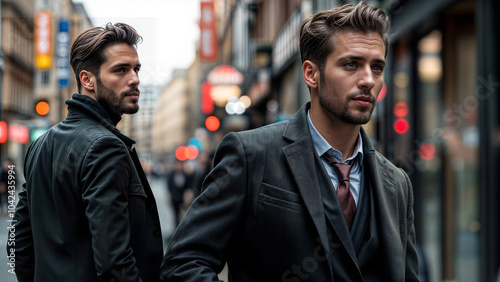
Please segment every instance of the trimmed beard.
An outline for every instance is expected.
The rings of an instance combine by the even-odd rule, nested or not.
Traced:
[[[139,92],[139,89],[136,87],[118,94],[103,85],[102,80],[101,82],[100,76],[96,76],[96,83],[98,88],[97,89],[99,92],[96,93],[97,99],[98,102],[105,107],[118,114],[134,114],[138,112],[139,108],[138,100],[135,104],[135,107],[127,107],[122,104],[123,99],[129,92],[133,92],[135,91]]]

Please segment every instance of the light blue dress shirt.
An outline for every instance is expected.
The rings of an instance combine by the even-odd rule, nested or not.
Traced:
[[[314,126],[310,118],[310,115],[308,111],[307,120],[308,118],[309,129],[311,134],[314,147],[322,162],[336,191],[339,184],[338,177],[333,167],[328,164],[326,160],[321,157],[323,154],[328,152],[334,159],[336,161],[340,163],[342,162],[342,155],[340,151],[331,147],[328,142],[324,139]],[[356,160],[352,167],[349,177],[350,189],[356,204],[356,208],[358,206],[359,198],[362,189],[363,163],[363,145],[361,135],[362,134],[358,133],[358,146],[353,155],[344,162],[348,164],[356,157]]]

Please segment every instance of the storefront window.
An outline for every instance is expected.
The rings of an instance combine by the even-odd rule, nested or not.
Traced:
[[[400,166],[406,169],[413,182],[415,199],[415,224],[417,235],[417,242],[420,246],[426,261],[429,281],[434,282],[480,281],[485,275],[481,273],[480,240],[480,232],[485,231],[480,219],[479,152],[480,140],[478,111],[481,92],[476,87],[482,78],[477,71],[478,52],[475,28],[475,9],[477,2],[470,0],[461,0],[438,11],[433,17],[423,21],[410,32],[401,35],[393,45],[393,67],[390,72],[392,96],[389,105],[396,107],[401,100],[409,105],[409,132],[398,132],[395,127],[393,135],[388,138],[387,155]],[[394,112],[393,120],[398,120],[398,115]],[[405,18],[398,18],[404,22]],[[410,9],[408,4],[405,8]]]
[[[448,213],[453,214],[451,227],[453,227],[453,235],[455,239],[453,245],[453,275],[459,281],[479,281],[479,233],[481,226],[479,219],[479,189],[478,168],[479,146],[478,113],[478,100],[475,89],[477,73],[476,52],[476,43],[474,33],[473,17],[466,14],[451,14],[447,17],[445,28],[448,36],[445,42],[446,54],[445,100],[444,125],[442,137],[445,142],[445,155],[447,180],[446,184],[447,190],[454,201],[453,205],[448,206]]]
[[[442,126],[441,114],[443,106],[442,101],[442,33],[436,29],[418,41],[417,47],[418,52],[417,65],[418,85],[417,89],[418,113],[417,135],[415,144],[419,157],[418,168],[419,178],[419,201],[422,223],[419,241],[421,241],[422,249],[428,266],[429,280],[434,281],[441,281],[442,273],[442,245],[443,219],[442,215],[443,173],[442,149],[443,142],[439,135],[439,131],[435,130]]]

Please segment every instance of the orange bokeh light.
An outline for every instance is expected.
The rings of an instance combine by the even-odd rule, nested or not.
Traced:
[[[214,116],[209,116],[205,121],[205,125],[207,129],[207,130],[211,131],[215,131],[219,129],[220,125],[220,122],[218,118]]]
[[[47,115],[49,113],[50,107],[48,103],[44,101],[41,101],[36,104],[36,110],[37,114],[41,115],[42,116]]]

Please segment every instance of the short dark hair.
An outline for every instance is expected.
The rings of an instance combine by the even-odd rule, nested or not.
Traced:
[[[300,52],[302,63],[308,60],[319,66],[321,72],[323,72],[325,62],[329,54],[334,51],[334,40],[332,40],[336,32],[342,30],[351,30],[365,33],[370,32],[377,32],[381,37],[385,46],[385,55],[387,55],[389,41],[388,34],[390,26],[390,22],[389,18],[384,11],[376,7],[369,6],[361,0],[356,6],[349,4],[336,8],[319,12],[306,19],[302,24],[300,31]]]
[[[96,27],[86,30],[76,38],[71,48],[70,59],[70,63],[73,69],[76,79],[79,93],[81,90],[81,83],[79,79],[79,75],[82,70],[86,70],[98,76],[100,67],[106,59],[104,53],[105,48],[112,44],[124,43],[136,47],[142,40],[142,38],[133,27],[124,23],[109,23],[104,27]]]

